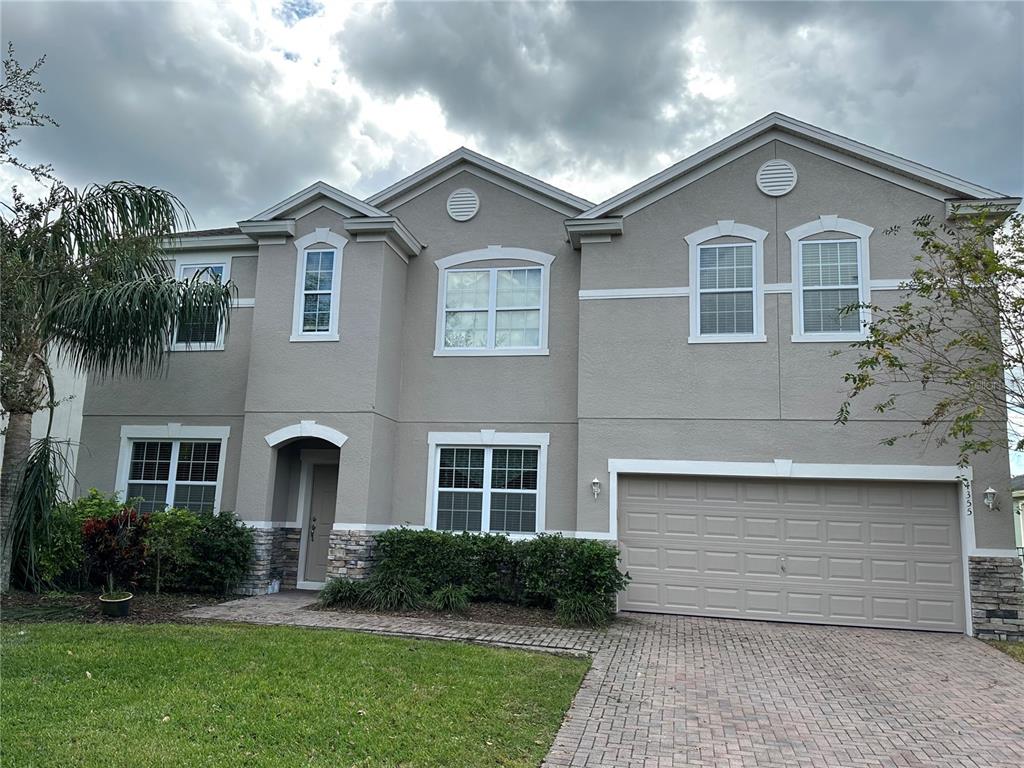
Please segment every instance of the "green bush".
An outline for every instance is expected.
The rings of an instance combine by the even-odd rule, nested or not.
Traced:
[[[149,528],[146,540],[150,553],[150,579],[158,595],[162,588],[181,589],[187,585],[195,569],[196,559],[194,552],[201,529],[200,520],[192,510],[170,508],[151,514]]]
[[[194,513],[199,525],[193,538],[192,555],[194,560],[187,583],[188,588],[198,591],[210,591],[226,594],[244,578],[251,564],[253,539],[251,530],[240,521],[234,513],[226,511],[215,514],[211,510]]]
[[[618,551],[602,541],[587,539],[568,539],[558,535],[540,534],[536,538],[520,542],[523,558],[521,568],[523,579],[523,599],[530,604],[552,607],[561,598],[578,595],[593,595],[601,600],[609,612],[614,612],[617,593],[626,587],[630,578],[618,570]]]
[[[443,613],[467,614],[469,610],[470,604],[470,590],[467,586],[446,585],[433,592],[430,598],[429,604],[432,610]]]
[[[609,608],[605,599],[601,595],[580,593],[567,595],[557,599],[555,603],[555,612],[557,621],[561,624],[568,626],[598,627],[605,626],[610,622],[613,612]]]
[[[372,610],[381,611],[406,611],[419,609],[424,604],[424,590],[422,582],[412,576],[384,568],[376,570],[367,581],[363,603]]]
[[[57,505],[46,520],[45,531],[35,539],[36,552],[35,556],[36,572],[39,582],[50,588],[81,588],[85,575],[85,556],[82,534],[83,524],[89,516],[79,503]]]
[[[124,506],[115,495],[105,496],[95,489],[90,489],[88,494],[72,502],[56,505],[44,519],[37,522],[37,529],[31,539],[35,580],[25,585],[52,589],[80,588],[88,577],[82,530],[85,521],[90,518],[109,518],[120,512]],[[16,572],[23,572],[27,569],[20,562]],[[25,560],[25,554],[21,553],[21,560]]]
[[[318,606],[323,607],[354,607],[362,603],[366,594],[367,582],[338,577],[328,581],[318,595]]]
[[[466,587],[471,599],[527,604],[555,608],[560,601],[586,596],[604,615],[614,612],[617,593],[626,587],[629,577],[618,570],[618,550],[604,542],[586,539],[569,539],[558,535],[542,534],[530,539],[513,540],[503,535],[458,534],[401,528],[388,530],[377,536],[375,573],[399,574],[417,581],[429,595],[447,587]],[[569,617],[570,607],[562,612]]]

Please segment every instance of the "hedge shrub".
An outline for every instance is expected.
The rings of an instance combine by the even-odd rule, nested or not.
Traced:
[[[400,574],[421,584],[425,593],[432,594],[447,587],[466,587],[474,600],[496,601],[554,608],[560,601],[569,600],[573,606],[582,607],[584,598],[609,615],[614,611],[616,594],[627,586],[629,577],[618,570],[618,551],[604,542],[585,539],[569,539],[560,535],[542,534],[532,538],[515,540],[500,534],[464,534],[400,528],[383,532],[377,538],[375,554],[375,572]],[[577,613],[566,606],[564,613]]]
[[[202,525],[199,518],[192,510],[172,508],[152,513],[146,542],[150,551],[150,581],[158,595],[162,588],[174,590],[186,588],[195,571],[196,560],[195,549]]]
[[[189,589],[216,592],[226,594],[246,576],[252,557],[253,533],[233,512],[225,511],[215,514],[211,511],[193,512],[198,522],[192,541],[191,551],[194,562],[190,565],[186,583]]]

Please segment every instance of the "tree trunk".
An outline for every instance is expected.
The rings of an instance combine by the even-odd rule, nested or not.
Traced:
[[[10,584],[13,554],[12,517],[15,497],[21,482],[31,446],[32,412],[10,412],[4,442],[3,466],[0,470],[0,541],[2,548],[0,555],[0,592],[7,592]]]

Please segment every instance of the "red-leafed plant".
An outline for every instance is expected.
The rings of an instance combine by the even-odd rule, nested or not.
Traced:
[[[109,517],[91,517],[83,523],[83,541],[91,578],[95,581],[101,580],[112,593],[115,584],[122,588],[135,587],[144,571],[147,554],[146,535],[150,519],[148,514],[139,515],[134,508],[127,507]]]

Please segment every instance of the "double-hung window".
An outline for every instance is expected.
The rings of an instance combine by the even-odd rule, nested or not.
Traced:
[[[167,507],[186,508],[195,511],[215,509],[220,474],[222,441],[164,440],[130,440],[130,456],[127,477],[126,500],[136,500],[136,508],[141,512],[153,512]]]
[[[753,245],[728,244],[730,245],[701,246],[699,250],[699,329],[700,336],[754,334],[754,312],[755,302]]]
[[[499,433],[488,429],[471,433],[429,433],[430,457],[430,488],[427,501],[427,526],[439,530],[458,532],[493,532],[515,534],[532,534],[544,530],[544,517],[547,451],[549,436],[545,433]]]
[[[861,302],[861,283],[859,249],[859,240],[838,240],[834,241],[805,241],[800,243],[800,296],[802,311],[802,329],[804,334],[843,333],[856,334],[861,333],[861,315],[859,310],[840,311]]]
[[[483,249],[447,256],[434,262],[439,272],[436,340],[434,354],[440,356],[548,355],[548,315],[550,268],[555,256],[519,247],[490,246]],[[501,266],[487,267],[480,263],[489,261],[506,263]],[[507,265],[509,261],[523,264]]]
[[[445,273],[443,347],[450,350],[459,349],[539,349],[541,345],[542,303],[542,267],[516,267],[483,269],[449,270]]]
[[[172,349],[176,351],[215,350],[224,348],[223,327],[207,318],[193,318],[180,323],[175,328]],[[228,266],[226,262],[179,260],[176,266],[176,275],[179,280],[198,280],[204,282],[217,282],[224,283],[227,279]]]
[[[438,448],[438,470],[436,486],[436,529],[450,531],[478,531],[521,533],[536,533],[539,465],[539,449],[534,447],[502,447],[498,448],[443,446]]]
[[[341,293],[343,252],[347,239],[327,228],[319,228],[293,241],[297,256],[293,324],[290,340],[294,342],[317,341],[338,341]]]
[[[331,328],[333,290],[335,267],[335,250],[311,250],[305,252],[305,262],[303,272],[302,303],[302,316],[301,331],[305,334],[330,333]]]
[[[728,220],[723,220],[692,233],[685,238],[689,248],[689,301],[689,343],[750,342],[765,342],[764,325],[763,242],[769,233],[765,230]]]

